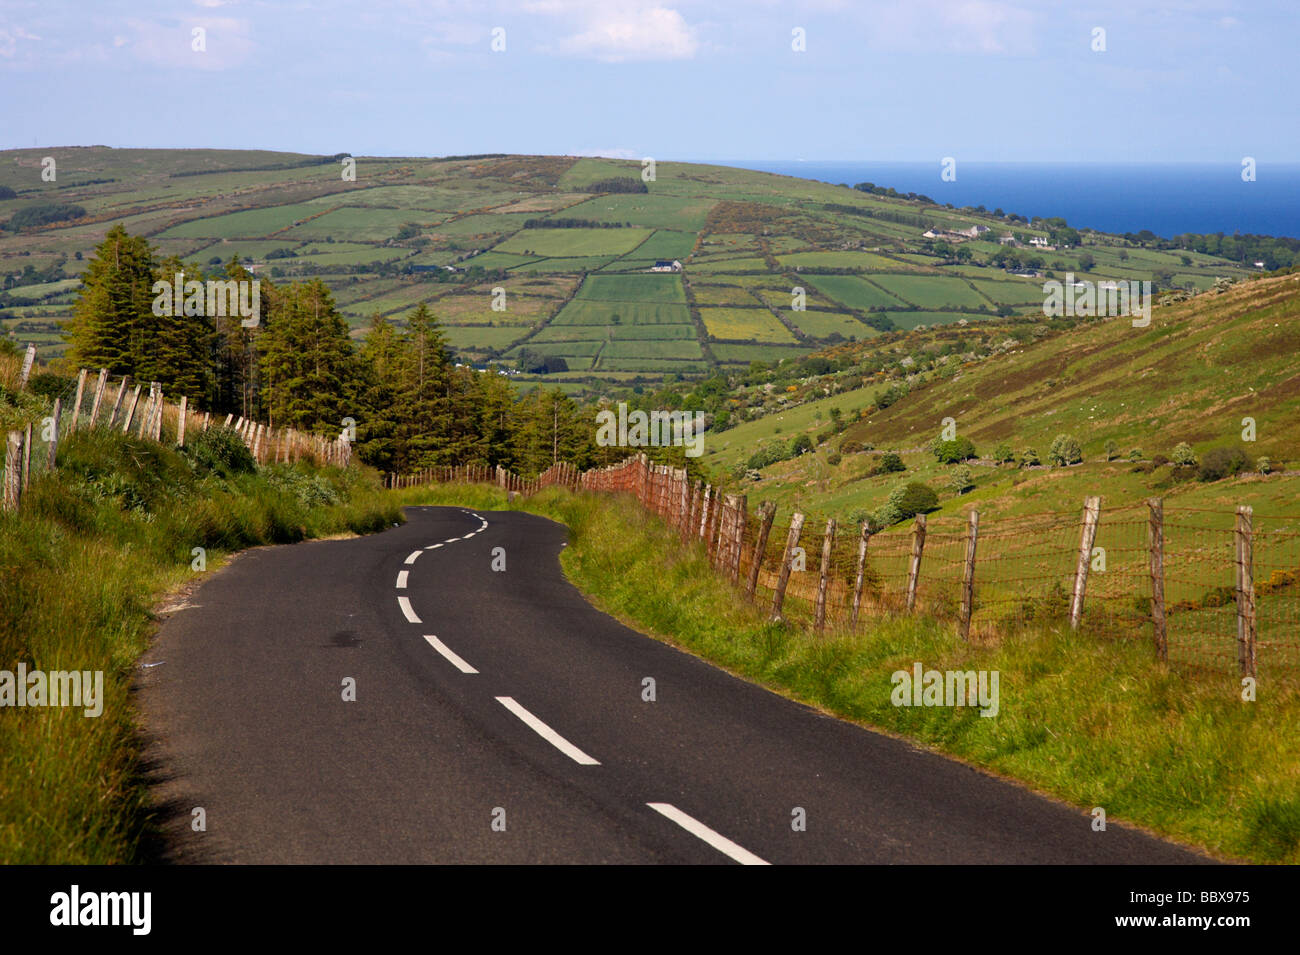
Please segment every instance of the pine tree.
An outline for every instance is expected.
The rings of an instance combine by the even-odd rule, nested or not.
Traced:
[[[356,399],[358,368],[346,324],[334,306],[330,291],[318,278],[305,283],[296,283],[275,296],[271,313],[262,315],[265,327],[256,340],[262,383],[261,406],[272,426],[289,426],[305,430],[336,431],[344,417],[359,409]]]
[[[89,368],[104,367],[113,375],[139,374],[137,369],[154,344],[153,285],[155,280],[154,251],[143,237],[130,236],[120,223],[111,228],[95,251],[82,278],[83,286],[66,338],[69,343],[68,357],[76,364]]]

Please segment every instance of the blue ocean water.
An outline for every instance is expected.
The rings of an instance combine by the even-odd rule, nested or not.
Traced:
[[[1063,217],[1075,228],[1086,227],[1113,233],[1136,232],[1146,229],[1166,238],[1183,233],[1235,233],[1300,237],[1300,163],[1258,163],[1255,182],[1243,182],[1241,163],[1106,164],[1102,163],[986,163],[957,161],[955,182],[941,181],[939,162],[740,161],[721,164],[852,186],[861,182],[924,194],[941,203],[987,207],[1026,216]]]

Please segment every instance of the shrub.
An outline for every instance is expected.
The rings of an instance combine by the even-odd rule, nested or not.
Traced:
[[[1195,467],[1197,463],[1197,459],[1193,450],[1187,442],[1181,442],[1174,449],[1172,453],[1172,460],[1174,464],[1180,467]]]
[[[862,442],[854,440],[846,440],[841,443],[839,448],[840,452],[844,454],[859,453],[865,451],[866,447]]]
[[[1058,434],[1049,448],[1048,459],[1053,465],[1060,466],[1072,465],[1082,461],[1082,452],[1079,442],[1073,436],[1065,434]]]
[[[1197,477],[1204,482],[1216,481],[1237,474],[1246,469],[1249,460],[1241,448],[1217,447],[1208,451],[1201,460]]]
[[[899,509],[891,503],[886,503],[869,518],[870,528],[873,533],[898,523],[905,518]]]
[[[963,464],[953,470],[949,479],[948,486],[955,494],[960,495],[974,487],[974,483],[971,471],[969,467]]]
[[[905,485],[900,485],[891,492],[888,503],[898,510],[902,520],[935,509],[938,505],[938,498],[936,493],[927,485],[917,482],[911,482]]]
[[[1134,448],[1130,450],[1128,457],[1131,462],[1136,462],[1141,460],[1143,455],[1141,449]]]
[[[1108,440],[1105,444],[1105,460],[1108,461],[1114,460],[1118,453],[1118,446],[1114,440]]]
[[[941,464],[952,464],[967,460],[976,457],[975,447],[969,439],[963,437],[950,440],[936,442],[933,448],[933,452]]]
[[[1267,457],[1262,457],[1258,459],[1256,467],[1260,474],[1268,474],[1272,472],[1271,460]]]
[[[1170,459],[1166,456],[1161,454],[1155,454],[1152,459],[1151,464],[1153,468],[1165,466],[1170,463]]]
[[[1003,442],[997,446],[994,452],[994,461],[998,464],[1015,461],[1015,453],[1009,444]]]
[[[256,463],[240,435],[232,428],[220,427],[207,430],[188,440],[184,453],[189,464],[200,475],[211,472],[223,476],[241,473],[254,473],[257,469]]]
[[[813,449],[813,440],[806,434],[801,434],[794,437],[791,442],[790,449],[790,456],[793,457]]]
[[[886,452],[880,456],[880,458],[875,469],[875,473],[895,473],[904,472],[906,468],[899,455],[893,452]]]
[[[1037,451],[1031,448],[1026,448],[1019,456],[1019,467],[1037,466],[1041,463]]]
[[[842,459],[841,453],[837,451],[830,451],[827,456],[827,463],[832,466],[837,466],[841,463]]]

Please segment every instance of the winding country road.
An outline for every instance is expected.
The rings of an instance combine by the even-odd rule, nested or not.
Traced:
[[[791,702],[634,631],[592,608],[564,578],[558,561],[567,529],[533,515],[448,508],[408,508],[408,523],[372,536],[252,550],[204,581],[180,608],[168,612],[137,681],[154,790],[165,816],[165,861],[263,863],[1172,863],[1208,861],[1194,853],[1114,824],[1094,833],[1090,816],[964,766]],[[505,571],[491,569],[497,547],[505,549]],[[202,807],[206,831],[193,830],[194,808]],[[655,701],[642,699],[646,677],[654,679]],[[355,701],[344,701],[348,679],[355,681]],[[791,826],[802,808],[807,829]]]

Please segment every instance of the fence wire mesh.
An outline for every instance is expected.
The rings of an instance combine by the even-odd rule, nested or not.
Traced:
[[[629,493],[676,530],[684,541],[698,541],[716,569],[761,605],[800,625],[848,629],[889,614],[916,613],[955,623],[959,634],[979,643],[1032,627],[1077,625],[1092,637],[1148,640],[1158,655],[1163,634],[1169,662],[1191,668],[1280,680],[1300,680],[1300,515],[1265,516],[1143,503],[1107,508],[1097,499],[1090,528],[1088,502],[1078,511],[980,518],[973,537],[970,513],[910,521],[869,535],[861,524],[832,522],[833,515],[780,513],[689,479],[686,470],[653,465],[640,455],[613,466],[582,472],[552,468],[536,484],[561,483],[596,491]]]

